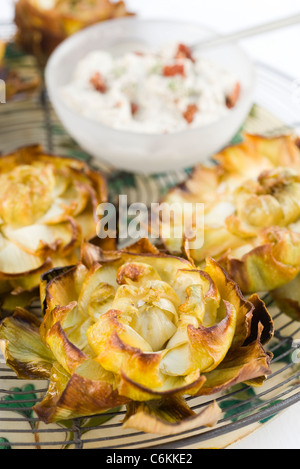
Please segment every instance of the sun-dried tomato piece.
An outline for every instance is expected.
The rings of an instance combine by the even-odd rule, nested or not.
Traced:
[[[105,93],[107,90],[106,82],[99,72],[97,72],[91,77],[90,82],[95,89],[96,90],[101,93]]]
[[[163,75],[166,77],[172,77],[176,75],[182,75],[184,78],[185,74],[185,69],[183,64],[173,64],[175,65],[165,66],[163,69]]]
[[[192,52],[190,48],[186,45],[181,43],[178,46],[177,52],[175,57],[176,59],[185,58],[189,59],[193,62],[195,62],[195,60],[192,54]]]
[[[226,105],[229,109],[233,108],[236,104],[239,98],[241,89],[240,83],[237,83],[234,88],[231,94],[226,97]]]
[[[138,112],[139,108],[139,107],[136,103],[132,102],[131,103],[131,112],[133,116]]]
[[[191,105],[188,105],[186,110],[183,114],[183,116],[185,119],[189,124],[193,122],[195,115],[199,110],[197,106],[198,105],[193,104],[189,104]]]

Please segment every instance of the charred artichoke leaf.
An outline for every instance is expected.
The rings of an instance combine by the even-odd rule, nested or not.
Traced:
[[[31,314],[22,308],[18,308],[13,316],[4,319],[0,324],[0,344],[1,350],[6,362],[16,373],[19,378],[24,379],[49,379],[51,369],[55,359],[53,354],[49,348],[45,347],[41,339],[39,331],[39,321]]]
[[[195,371],[186,376],[166,376],[163,382],[160,382],[160,387],[153,388],[141,384],[139,377],[139,373],[141,372],[141,367],[135,363],[135,371],[137,378],[131,378],[131,370],[126,371],[122,371],[121,378],[118,384],[119,395],[126,396],[133,401],[149,401],[177,395],[197,395],[200,391],[203,385],[206,380],[205,375],[200,375],[199,371]],[[152,379],[157,379],[157,370],[154,369],[154,372],[150,368],[149,379],[152,371],[154,378]]]
[[[56,306],[67,306],[74,301],[74,297],[76,297],[76,303],[88,270],[84,265],[79,264],[75,266],[62,269],[53,269],[42,275],[40,287],[41,295],[41,303],[43,307],[43,311],[46,316],[49,312],[50,317],[51,313]]]
[[[218,368],[206,374],[206,380],[200,391],[201,395],[207,395],[222,391],[238,383],[243,382],[252,386],[261,386],[266,377],[271,374],[270,365],[273,354],[265,351],[261,343],[261,337],[263,326],[259,322],[256,340],[250,344],[230,351]]]
[[[273,319],[264,302],[257,294],[253,294],[249,299],[249,301],[254,307],[252,313],[251,328],[250,333],[247,338],[242,345],[247,345],[253,342],[257,341],[258,336],[262,345],[265,345],[269,343],[273,337],[275,331]]]
[[[119,395],[112,381],[111,376],[108,376],[103,369],[96,365],[91,365],[89,361],[88,367],[79,367],[78,372],[70,376],[62,366],[57,363],[53,365],[48,391],[43,400],[33,408],[40,419],[47,423],[57,422],[72,418],[85,417],[101,413],[127,403],[127,399]]]
[[[53,353],[56,359],[63,367],[66,371],[67,370],[71,375],[75,370],[81,363],[87,359],[87,356],[72,343],[68,340],[67,336],[60,323],[58,321],[50,330],[47,334],[46,339],[47,344],[50,349]]]
[[[71,417],[71,413],[67,410],[63,408],[61,409],[59,405],[59,401],[70,379],[70,375],[57,362],[53,362],[53,365],[50,371],[49,378],[49,384],[47,392],[42,401],[37,404],[33,408],[41,420],[47,423],[63,420],[65,415],[67,420],[67,418]]]
[[[198,414],[193,412],[182,397],[173,396],[165,399],[147,402],[135,402],[131,401],[127,406],[127,412],[123,424],[123,429],[132,428],[137,430],[155,434],[166,435],[175,435],[190,430],[204,426],[208,427],[212,427],[216,425],[221,415],[221,411],[218,405],[215,401],[210,404],[206,407]]]

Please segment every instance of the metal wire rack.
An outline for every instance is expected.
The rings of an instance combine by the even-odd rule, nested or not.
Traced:
[[[201,428],[181,433],[173,437],[163,437],[130,430],[123,431],[121,421],[126,413],[124,409],[107,412],[104,419],[103,414],[87,419],[76,419],[65,424],[45,426],[33,414],[32,407],[41,399],[47,388],[46,382],[39,382],[33,390],[32,384],[15,385],[17,378],[11,370],[4,365],[0,365],[0,436],[1,434],[0,447],[19,448],[66,448],[83,449],[87,448],[120,449],[148,448],[165,449],[178,449],[211,445],[216,440],[224,439],[225,446],[229,436],[239,430],[263,423],[300,400],[300,367],[298,361],[300,323],[294,321],[272,306],[269,298],[265,296],[265,302],[272,311],[276,330],[274,339],[269,349],[274,355],[271,374],[262,388],[255,392],[249,386],[243,385],[231,389],[225,394],[213,397],[223,410],[223,414],[217,426],[211,429]],[[201,410],[210,400],[201,398],[187,398],[190,407],[196,412]],[[10,435],[14,437],[12,442]]]
[[[271,365],[272,373],[261,388],[254,389],[246,385],[237,386],[220,395],[203,398],[187,398],[189,405],[195,412],[200,411],[212,398],[218,402],[223,412],[218,424],[213,428],[197,428],[171,437],[152,435],[122,428],[122,420],[125,414],[125,409],[117,409],[91,418],[79,419],[48,426],[39,421],[31,408],[42,399],[47,389],[47,382],[41,381],[34,382],[18,380],[13,371],[6,366],[0,356],[0,449],[21,449],[25,448],[48,449],[60,449],[64,448],[77,449],[101,448],[106,449],[132,449],[145,448],[168,449],[225,447],[236,439],[255,429],[300,400],[300,369],[298,351],[300,347],[300,323],[293,320],[274,306],[269,296],[265,296],[264,300],[272,313],[275,325],[275,336],[268,349],[275,355]],[[30,99],[8,103],[0,108],[0,151],[6,153],[13,150],[17,147],[39,142],[49,152],[89,158],[64,131],[49,104],[45,90],[41,90]],[[291,79],[258,64],[259,80],[257,93],[258,111],[248,117],[247,130],[265,132],[283,131],[286,127],[297,129],[297,121],[298,109],[287,105],[286,97],[291,88]],[[100,165],[108,178],[112,201],[120,189],[128,195],[129,203],[136,201],[153,202],[170,187],[183,181],[189,170],[157,175],[151,177],[135,176]],[[33,308],[36,314],[40,312],[38,303]]]

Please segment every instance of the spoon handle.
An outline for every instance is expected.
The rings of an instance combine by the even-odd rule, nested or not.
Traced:
[[[240,31],[235,32],[227,35],[216,36],[200,42],[200,43],[192,45],[192,49],[214,47],[226,44],[231,42],[235,42],[247,38],[252,37],[269,32],[273,31],[293,25],[300,24],[300,13],[292,16],[268,23],[263,24]]]

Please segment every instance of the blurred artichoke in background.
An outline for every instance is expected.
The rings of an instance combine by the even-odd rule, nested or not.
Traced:
[[[17,26],[17,41],[22,47],[26,51],[36,56],[40,63],[45,64],[49,56],[58,45],[65,39],[71,35],[86,27],[102,21],[132,15],[126,9],[124,1],[113,2],[109,0],[18,0],[15,7],[15,22]]]
[[[106,201],[106,185],[101,173],[91,170],[83,161],[44,154],[40,146],[33,146],[20,149],[9,155],[0,156],[0,238],[1,242],[0,257],[0,296],[2,312],[26,305],[34,295],[39,297],[40,274],[54,267],[72,265],[80,259],[80,245],[83,240],[89,240],[96,236],[96,209],[99,203]]]
[[[171,190],[163,201],[169,204],[203,203],[205,207],[204,232],[204,244],[201,248],[193,249],[193,237],[186,236],[185,232],[193,232],[193,221],[191,216],[186,230],[181,218],[174,218],[173,222],[182,234],[179,238],[164,238],[164,226],[161,222],[161,236],[169,253],[184,253],[200,267],[205,264],[205,260],[208,255],[214,258],[224,267],[228,274],[239,286],[244,294],[269,291],[282,286],[294,279],[300,271],[300,152],[297,139],[290,135],[271,138],[249,135],[245,135],[242,143],[230,146],[213,158],[218,163],[214,166],[198,166],[186,183]]]
[[[11,101],[13,99],[18,99],[23,96],[27,96],[39,91],[40,90],[41,80],[38,72],[27,65],[23,66],[18,66],[18,64],[12,60],[8,59],[9,52],[13,45],[9,43],[5,42],[0,39],[0,103]]]
[[[246,302],[237,286],[214,260],[208,257],[204,270],[197,270],[193,264],[186,260],[162,254],[146,240],[142,240],[125,250],[105,252],[91,243],[83,243],[81,263],[70,268],[56,269],[42,275],[41,292],[44,318],[41,324],[26,311],[19,308],[13,317],[5,318],[0,329],[1,346],[7,364],[13,368],[20,378],[48,378],[50,382],[48,391],[42,402],[35,406],[38,416],[47,423],[75,417],[92,415],[126,403],[127,409],[124,426],[154,433],[172,434],[195,426],[216,424],[220,414],[219,406],[214,401],[199,414],[194,414],[185,401],[183,395],[209,395],[226,389],[236,383],[245,382],[255,386],[261,385],[270,371],[271,354],[262,348],[273,336],[273,323],[263,302],[255,294]]]

